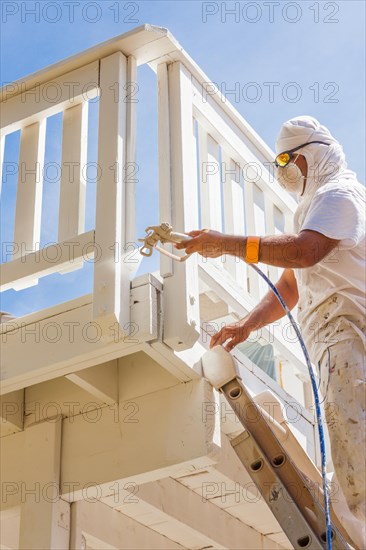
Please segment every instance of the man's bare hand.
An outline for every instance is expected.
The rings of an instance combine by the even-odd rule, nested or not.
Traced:
[[[224,243],[225,241],[225,235],[222,233],[214,230],[206,229],[195,230],[185,233],[193,238],[190,241],[174,244],[175,248],[180,249],[185,249],[186,254],[197,252],[204,257],[216,258],[225,253]]]
[[[245,341],[249,336],[252,331],[256,329],[256,327],[253,323],[248,321],[247,317],[236,323],[229,324],[224,327],[211,338],[210,344],[210,348],[211,348],[217,345],[223,345],[224,349],[229,352],[238,344]],[[223,344],[227,341],[226,345]]]

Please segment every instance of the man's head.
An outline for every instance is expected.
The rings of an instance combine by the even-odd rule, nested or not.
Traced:
[[[276,154],[277,178],[280,184],[289,191],[301,196],[308,186],[308,181],[312,180],[313,185],[322,181],[324,176],[332,173],[330,163],[333,164],[333,173],[346,166],[343,151],[338,141],[334,139],[327,128],[321,125],[315,118],[308,116],[300,116],[283,123],[276,141]]]

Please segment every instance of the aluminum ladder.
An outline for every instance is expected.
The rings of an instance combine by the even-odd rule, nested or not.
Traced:
[[[323,502],[322,479],[319,471],[297,441],[284,420],[282,413],[270,414],[257,402],[252,398],[242,381],[240,375],[237,371],[233,357],[221,346],[216,346],[202,356],[203,373],[212,385],[223,394],[238,418],[244,430],[230,442],[232,447],[293,546],[297,550],[307,549],[322,550],[326,548],[326,526]],[[334,550],[343,550],[353,548],[353,542],[331,509],[332,531],[332,542]],[[290,456],[288,450],[294,439],[298,445],[297,456]],[[305,473],[295,463],[296,458],[304,466]]]

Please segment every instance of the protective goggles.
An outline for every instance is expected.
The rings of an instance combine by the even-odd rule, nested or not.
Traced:
[[[283,167],[287,166],[293,157],[293,153],[298,150],[306,146],[306,145],[318,143],[317,144],[331,145],[330,144],[320,141],[312,141],[307,143],[306,143],[290,150],[279,154],[276,157],[274,163],[276,167]]]

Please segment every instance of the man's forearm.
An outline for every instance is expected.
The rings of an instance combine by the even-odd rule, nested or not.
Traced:
[[[317,251],[311,250],[304,250],[301,244],[301,240],[297,234],[288,234],[286,235],[276,235],[261,238],[259,254],[259,261],[269,265],[286,268],[304,268],[307,264],[311,264],[311,260]],[[224,235],[223,246],[223,254],[233,255],[245,260],[246,253],[247,237],[236,236],[232,235]]]
[[[280,303],[271,289],[268,292],[257,305],[249,314],[247,318],[248,323],[253,325],[253,328],[259,329],[282,318],[285,314],[285,313]],[[299,299],[297,285],[295,279],[290,278],[291,284],[288,283],[289,278],[287,273],[293,273],[288,269],[281,277],[275,286],[283,298],[287,306],[290,310],[295,306]]]

